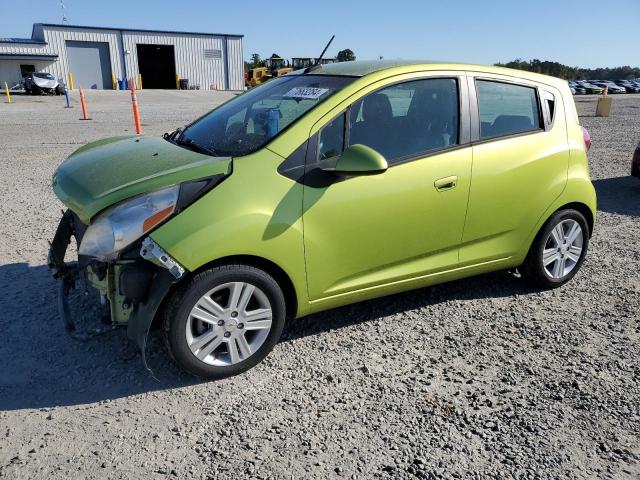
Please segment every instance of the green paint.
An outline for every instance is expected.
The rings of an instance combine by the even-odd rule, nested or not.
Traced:
[[[537,232],[553,212],[570,203],[582,203],[595,217],[597,200],[590,179],[575,107],[566,82],[546,76],[501,68],[452,64],[389,62],[359,62],[324,65],[310,73],[361,76],[302,117],[266,146],[253,154],[233,159],[233,172],[227,179],[188,208],[154,231],[152,238],[191,272],[214,261],[237,255],[263,258],[279,266],[292,279],[297,299],[297,316],[341,305],[476,274],[521,265]],[[434,76],[477,74],[502,80],[537,82],[556,96],[556,112],[553,129],[449,150],[385,168],[384,158],[365,152],[347,152],[338,161],[343,171],[382,171],[376,175],[360,175],[326,186],[304,185],[278,173],[278,166],[313,135],[355,101],[373,91],[393,83]],[[231,159],[202,156],[158,138],[121,137],[93,143],[79,150],[59,167],[54,188],[57,195],[85,221],[114,203],[143,192],[197,178],[231,171]],[[438,180],[456,177],[455,188],[437,191]],[[120,319],[127,313],[116,312]]]
[[[220,173],[228,173],[232,159],[223,157],[212,158],[177,146],[161,138],[130,136],[128,137],[115,137],[91,143],[79,149],[63,162],[54,175],[54,190],[57,196],[86,223],[98,212],[122,200],[143,193],[189,180],[206,177]]]

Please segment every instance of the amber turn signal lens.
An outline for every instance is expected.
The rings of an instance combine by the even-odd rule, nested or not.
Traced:
[[[145,233],[161,222],[165,219],[172,214],[175,208],[174,206],[170,206],[162,210],[147,218],[143,223],[143,232]]]

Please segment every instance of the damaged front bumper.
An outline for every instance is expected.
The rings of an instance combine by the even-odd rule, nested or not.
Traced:
[[[58,282],[58,310],[66,331],[75,339],[85,340],[122,326],[127,326],[127,336],[140,348],[144,366],[148,370],[145,353],[148,333],[154,318],[163,300],[171,288],[184,275],[185,270],[152,240],[147,237],[142,243],[139,254],[134,251],[113,262],[104,263],[80,256],[77,262],[64,262],[65,255],[72,238],[79,244],[86,228],[71,211],[67,210],[62,216],[49,250],[48,265]],[[80,278],[100,292],[101,296],[108,304],[107,325],[89,330],[77,330],[69,304],[69,294],[75,287]]]

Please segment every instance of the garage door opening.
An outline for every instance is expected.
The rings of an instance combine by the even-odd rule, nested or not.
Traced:
[[[176,73],[174,49],[174,45],[137,44],[138,69],[142,77],[142,84],[145,89],[176,89]]]

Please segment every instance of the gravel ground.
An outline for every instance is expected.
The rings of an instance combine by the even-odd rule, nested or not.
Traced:
[[[592,134],[591,171],[599,196],[599,220],[584,268],[571,283],[555,291],[533,291],[512,273],[495,273],[334,310],[289,323],[281,342],[265,362],[242,376],[214,383],[199,383],[175,370],[155,335],[150,342],[150,363],[160,382],[149,378],[121,329],[83,344],[66,337],[56,313],[55,286],[45,267],[46,252],[62,208],[50,190],[50,175],[62,159],[80,145],[100,137],[131,132],[133,125],[127,92],[87,92],[91,122],[81,122],[76,96],[73,109],[64,109],[61,98],[15,96],[13,105],[0,104],[0,212],[1,218],[0,273],[0,477],[9,479],[130,478],[540,478],[638,478],[640,474],[640,369],[638,312],[640,303],[640,182],[628,176],[630,156],[640,137],[640,95],[615,96],[610,118],[594,118],[595,97],[577,97],[582,122]],[[138,95],[145,133],[160,134],[197,116],[230,96],[221,92],[142,92]],[[83,298],[76,303],[87,321],[96,314]]]

